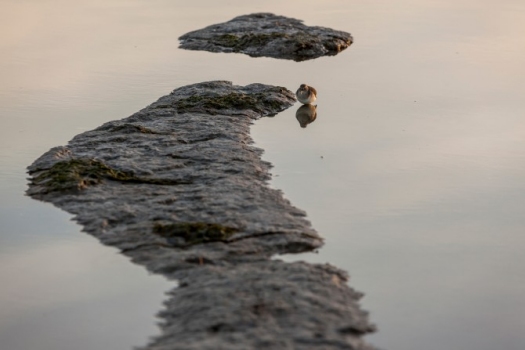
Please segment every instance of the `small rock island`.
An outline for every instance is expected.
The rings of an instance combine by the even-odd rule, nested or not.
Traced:
[[[353,38],[349,33],[328,28],[315,26],[305,26],[301,20],[276,15],[269,13],[257,13],[236,17],[228,22],[211,25],[205,28],[187,33],[180,37],[180,49],[199,50],[212,52],[241,53],[254,57],[268,57],[298,61],[303,61],[325,56],[334,56],[347,48],[353,43]]]

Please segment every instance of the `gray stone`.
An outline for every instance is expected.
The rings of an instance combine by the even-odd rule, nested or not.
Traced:
[[[330,55],[335,55],[342,51],[352,44],[353,38],[349,33],[328,28],[315,26],[306,26],[299,20],[269,13],[256,13],[237,17],[227,22],[209,26],[205,28],[187,33],[180,37],[180,48],[191,50],[201,50],[213,52],[238,53],[243,53],[253,57],[270,57],[298,61],[302,61]]]
[[[268,187],[270,164],[261,160],[262,150],[253,147],[248,128],[254,119],[275,114],[291,106],[295,101],[294,94],[284,88],[258,84],[241,87],[222,80],[181,87],[128,118],[109,122],[95,129],[76,136],[66,146],[53,148],[28,167],[31,182],[27,193],[34,198],[49,202],[73,214],[85,231],[97,237],[102,243],[117,247],[134,262],[143,265],[150,271],[178,281],[179,287],[171,291],[162,316],[162,334],[144,348],[149,350],[188,349],[369,349],[362,339],[363,335],[374,330],[365,312],[359,308],[358,300],[362,295],[348,286],[346,273],[332,266],[285,262],[271,259],[272,255],[310,251],[322,246],[322,239],[305,218],[305,213],[291,205],[279,191]]]

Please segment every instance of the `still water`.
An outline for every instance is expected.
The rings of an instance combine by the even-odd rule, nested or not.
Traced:
[[[294,91],[303,82],[318,89],[318,119],[302,129],[294,116],[299,104],[278,116],[258,121],[251,131],[257,145],[266,150],[264,158],[274,164],[272,186],[281,189],[295,205],[307,211],[314,227],[327,239],[320,253],[281,257],[333,264],[350,272],[352,286],[367,294],[362,303],[380,330],[368,340],[384,349],[522,350],[525,346],[525,118],[525,2],[508,0],[498,2],[465,0],[445,1],[266,1],[262,4],[243,1],[108,0],[78,1],[0,0],[0,185],[0,339],[2,349],[125,349],[144,344],[156,332],[154,316],[172,283],[152,275],[80,231],[67,213],[25,197],[25,167],[49,148],[66,143],[73,136],[110,120],[125,118],[178,86],[209,80],[230,80],[240,85],[256,82],[285,86]],[[251,12],[268,12],[303,19],[307,25],[318,25],[351,32],[356,42],[340,55],[302,62],[178,50],[178,35]]]

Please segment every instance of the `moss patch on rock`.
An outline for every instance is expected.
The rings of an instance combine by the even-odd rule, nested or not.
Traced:
[[[313,49],[316,45],[322,45],[334,55],[351,44],[351,40],[346,38],[339,38],[333,37],[335,41],[340,42],[340,44],[335,43],[330,41],[324,42],[317,36],[302,32],[290,34],[280,33],[268,33],[255,34],[251,33],[238,36],[234,34],[224,34],[211,38],[210,43],[231,49],[235,52],[242,52],[251,48],[259,49],[276,40],[282,40],[283,44],[293,49],[294,53],[298,55],[299,60],[303,59],[302,54],[307,58],[309,53],[305,51]]]
[[[175,185],[188,184],[193,183],[191,179],[151,178],[139,177],[130,172],[121,171],[112,168],[103,162],[99,160],[87,158],[78,158],[65,161],[61,161],[54,164],[51,168],[37,171],[31,180],[31,185],[35,185],[41,187],[40,193],[47,193],[59,191],[80,191],[88,187],[100,184],[105,180],[111,180],[123,182],[144,183],[158,185]]]
[[[275,40],[282,38],[287,38],[289,35],[282,33],[262,33],[258,34],[250,33],[239,36],[232,34],[224,34],[213,38],[209,41],[214,44],[229,48],[232,48],[234,52],[240,52],[247,49],[251,47],[256,48],[262,47]]]
[[[239,230],[235,228],[213,223],[194,222],[194,223],[189,222],[175,223],[156,222],[153,227],[153,233],[154,233],[166,238],[171,245],[181,247],[203,243],[216,242],[227,242],[230,237]]]
[[[230,109],[245,110],[252,110],[258,113],[264,112],[267,109],[276,111],[284,107],[282,102],[278,100],[270,98],[269,94],[265,93],[246,94],[233,92],[225,95],[215,96],[199,96],[197,95],[178,100],[175,105],[179,113],[183,113],[203,109],[211,114],[217,114],[213,111]]]
[[[86,159],[80,158],[57,162],[51,168],[40,171],[32,180],[32,185],[42,186],[45,190],[44,192],[64,191],[73,190],[81,190],[90,186],[101,183],[105,179],[111,179],[121,181],[128,181],[133,179],[133,176],[129,173],[117,170],[110,167],[101,161],[93,159]]]

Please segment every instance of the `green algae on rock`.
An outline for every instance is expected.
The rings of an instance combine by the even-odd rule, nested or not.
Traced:
[[[243,53],[253,57],[268,57],[301,61],[317,58],[323,56],[331,56],[340,53],[352,44],[353,38],[349,33],[328,28],[315,26],[306,26],[299,20],[269,13],[256,13],[237,17],[227,22],[208,26],[208,27],[185,34],[180,37],[180,48],[191,50],[200,50],[213,52],[238,53]]]
[[[170,185],[189,184],[192,180],[182,180],[155,178],[141,177],[136,176],[131,172],[122,171],[110,167],[102,161],[94,159],[76,158],[71,160],[60,161],[56,163],[49,169],[42,169],[36,172],[29,172],[33,176],[31,179],[31,186],[36,186],[41,194],[64,191],[80,191],[92,186],[100,184],[105,180],[111,180],[125,182],[144,183],[162,185]]]
[[[180,246],[182,247],[197,244],[213,242],[227,242],[230,237],[235,233],[239,231],[238,229],[215,223],[210,223],[196,222],[190,223],[184,222],[176,223],[156,222],[153,227],[153,232],[168,239],[169,243],[175,246]]]
[[[241,93],[233,93],[233,92],[226,95],[218,96],[200,96],[194,95],[177,101],[175,105],[178,112],[183,113],[194,111],[204,110],[212,115],[217,114],[219,110],[235,109],[244,110],[248,109],[262,114],[266,109],[279,110],[282,108],[282,101],[272,99],[270,92],[262,93],[247,94]],[[285,88],[279,88],[284,92]]]
[[[291,38],[291,35],[277,32],[273,32],[268,34],[264,33],[260,34],[251,33],[238,35],[232,34],[227,34],[221,35],[217,37],[211,38],[211,42],[216,43],[214,44],[225,46],[233,49],[233,52],[241,52],[251,47],[261,47],[266,45],[270,43],[271,41],[283,38]]]
[[[41,187],[43,193],[58,191],[82,190],[90,186],[100,184],[105,179],[109,179],[121,181],[127,181],[134,178],[131,174],[111,168],[103,162],[95,159],[76,158],[68,160],[60,161],[54,164],[51,168],[42,170],[33,174],[31,185]]]

